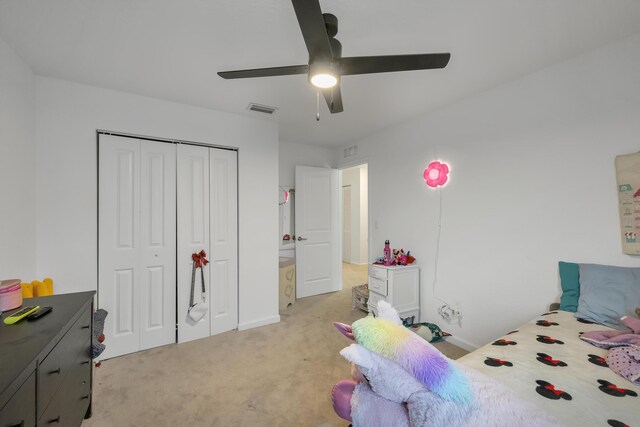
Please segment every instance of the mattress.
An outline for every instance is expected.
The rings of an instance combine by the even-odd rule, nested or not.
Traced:
[[[580,333],[595,330],[606,330],[610,328],[576,319],[573,312],[556,311],[546,313],[499,339],[459,359],[458,362],[475,369],[501,382],[511,389],[513,393],[534,404],[568,426],[640,426],[640,388],[611,370],[604,360],[607,350],[597,348],[579,339]]]

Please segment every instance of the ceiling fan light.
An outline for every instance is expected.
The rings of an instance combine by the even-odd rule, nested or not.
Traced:
[[[333,87],[337,84],[338,80],[336,76],[332,74],[326,73],[318,73],[310,77],[310,82],[316,87],[324,89]]]
[[[310,64],[309,71],[309,82],[316,87],[322,89],[332,88],[338,84],[339,79],[339,75],[334,64],[328,61],[320,60],[322,61],[316,61]]]

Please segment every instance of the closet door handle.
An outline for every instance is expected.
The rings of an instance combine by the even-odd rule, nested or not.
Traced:
[[[300,236],[299,235],[297,239],[298,241],[309,240],[306,238],[304,238]]]
[[[50,371],[49,373],[50,375],[55,374],[59,374],[61,373],[61,369],[59,367],[58,369]]]
[[[12,425],[11,427],[24,427],[24,420],[21,420],[20,423]]]
[[[57,418],[49,420],[48,423],[48,424],[59,423],[60,421],[60,416],[57,417]]]

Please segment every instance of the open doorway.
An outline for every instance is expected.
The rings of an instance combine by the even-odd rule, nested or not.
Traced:
[[[351,293],[352,287],[367,283],[369,256],[368,250],[369,246],[368,237],[369,224],[368,213],[368,165],[364,164],[340,170],[342,186],[341,190],[342,212],[342,237],[343,289]]]

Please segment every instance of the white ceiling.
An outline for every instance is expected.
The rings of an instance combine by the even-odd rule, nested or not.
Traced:
[[[331,116],[322,102],[320,123],[315,120],[316,95],[303,75],[240,80],[223,80],[216,75],[217,71],[307,63],[307,53],[290,0],[1,0],[0,5],[0,36],[39,74],[209,108],[262,118],[259,114],[245,110],[250,101],[280,108],[273,119],[279,123],[282,141],[333,146],[349,142],[473,94],[640,31],[640,2],[636,0],[351,0],[320,0],[323,11],[335,14],[339,20],[338,39],[343,43],[343,56],[440,52],[452,52],[452,58],[446,69],[343,77],[342,85],[345,112]]]

